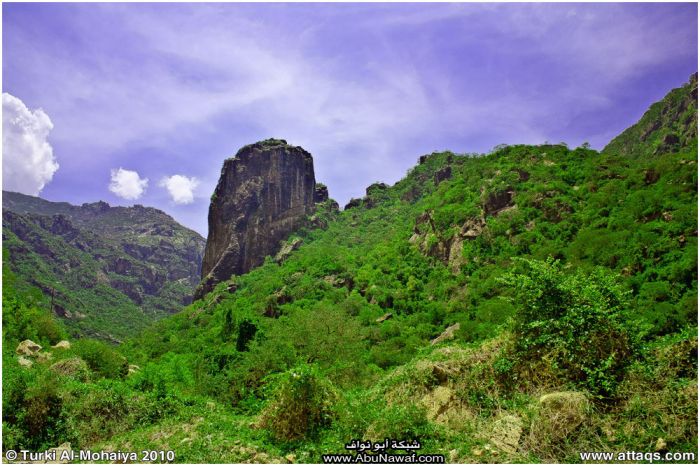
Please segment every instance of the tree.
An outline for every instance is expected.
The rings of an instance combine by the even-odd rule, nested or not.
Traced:
[[[516,361],[523,363],[548,359],[572,381],[583,386],[594,394],[605,397],[611,395],[621,379],[635,349],[632,336],[622,314],[628,300],[628,294],[616,281],[615,277],[599,268],[588,274],[580,272],[567,273],[559,261],[550,258],[546,262],[524,259],[515,259],[522,270],[506,274],[503,283],[514,288],[516,309],[514,331],[515,344],[514,348]]]

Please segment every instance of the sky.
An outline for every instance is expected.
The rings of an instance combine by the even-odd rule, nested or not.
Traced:
[[[573,148],[587,141],[597,150],[639,118],[649,106],[698,70],[697,5],[692,3],[638,4],[125,4],[53,4],[5,3],[2,8],[3,189],[79,204],[104,200],[114,206],[140,204],[159,208],[206,236],[208,204],[224,161],[244,145],[274,136],[305,148],[313,155],[316,177],[342,206],[376,180],[392,184],[402,178],[422,154],[448,149],[458,153],[486,153],[499,144],[566,142]]]

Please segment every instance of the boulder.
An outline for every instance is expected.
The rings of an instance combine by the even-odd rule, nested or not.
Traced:
[[[463,242],[459,237],[454,237],[451,242],[448,257],[447,264],[450,269],[452,273],[456,274],[460,272],[462,266],[466,265],[467,261],[463,254]]]
[[[21,355],[28,356],[35,356],[43,347],[39,345],[28,339],[21,342],[16,349],[16,353]]]
[[[454,325],[450,326],[437,337],[431,341],[431,345],[435,345],[454,338],[456,331],[460,329],[460,323],[455,323]]]
[[[21,367],[29,368],[32,367],[33,363],[31,360],[23,356],[19,356],[18,358],[18,362]]]
[[[576,430],[586,419],[590,408],[590,404],[584,393],[569,391],[564,391],[560,392],[555,392],[543,395],[539,400],[539,414],[537,422],[537,429],[545,439],[558,440],[566,437]]]
[[[57,349],[70,349],[71,345],[69,341],[65,340],[62,340],[57,343],[58,344],[52,345],[52,348]]]
[[[484,220],[480,218],[469,218],[463,225],[460,230],[459,234],[462,238],[471,240],[475,239],[481,235],[485,226]]]
[[[518,448],[523,429],[522,425],[522,421],[518,416],[510,415],[506,415],[497,420],[492,427],[490,443],[499,450],[512,454],[516,452]]]
[[[393,314],[391,313],[387,313],[382,316],[376,319],[377,324],[378,323],[381,323],[392,318],[393,316]]]
[[[507,187],[507,188],[489,193],[483,204],[483,208],[486,215],[497,215],[502,211],[514,205],[515,192],[512,187]]]
[[[454,410],[455,406],[459,404],[457,397],[453,389],[445,386],[438,386],[433,390],[422,398],[421,402],[425,407],[428,420],[438,423],[446,423],[448,416],[446,415],[450,410]]]

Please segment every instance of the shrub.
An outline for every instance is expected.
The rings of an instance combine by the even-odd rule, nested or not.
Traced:
[[[426,416],[425,408],[421,406],[412,404],[410,405],[388,405],[381,411],[375,420],[368,428],[365,436],[372,440],[378,440],[386,438],[401,439],[419,439],[431,437],[432,432],[432,428],[429,423]]]
[[[296,440],[312,436],[321,428],[330,424],[334,415],[333,407],[337,399],[336,391],[330,382],[320,374],[319,370],[314,365],[302,364],[280,375],[272,376],[270,380],[270,389],[272,394],[261,415],[261,426],[270,430],[274,437],[280,440]]]
[[[580,273],[566,273],[558,260],[550,259],[545,262],[525,259],[517,259],[524,271],[507,274],[502,280],[505,284],[515,288],[515,302],[517,306],[514,329],[514,343],[515,359],[524,365],[550,357],[555,370],[560,370],[571,380],[597,395],[605,397],[611,395],[622,377],[636,347],[621,314],[627,301],[627,294],[616,282],[614,278],[600,269],[588,274]]]
[[[128,364],[127,360],[111,347],[104,343],[94,340],[83,339],[76,342],[73,347],[75,353],[83,359],[91,370],[103,377],[110,378],[124,378],[128,373]]]
[[[247,351],[249,343],[254,337],[257,331],[257,327],[251,320],[247,319],[243,319],[238,326],[238,334],[236,342],[236,349],[240,352]]]
[[[38,379],[36,383],[28,388],[23,401],[23,410],[18,417],[18,425],[22,426],[26,433],[24,446],[36,450],[49,447],[59,442],[64,436],[63,428],[64,424],[62,413],[62,400],[58,392],[58,381],[50,373]]]

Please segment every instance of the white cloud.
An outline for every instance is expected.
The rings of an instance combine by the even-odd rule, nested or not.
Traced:
[[[41,109],[30,110],[20,99],[4,92],[2,96],[3,118],[3,189],[19,192],[31,195],[37,195],[52,178],[59,166],[54,156],[52,147],[46,139],[53,128],[53,124],[47,114]]]
[[[109,186],[109,190],[118,196],[128,200],[135,200],[141,197],[145,191],[148,185],[148,178],[140,178],[139,174],[135,171],[119,168],[118,170],[112,169],[111,172],[111,181]]]
[[[189,177],[182,175],[175,175],[163,178],[158,185],[167,189],[173,201],[177,204],[189,204],[193,202],[194,198],[194,189],[199,185],[199,181],[194,177]]]

